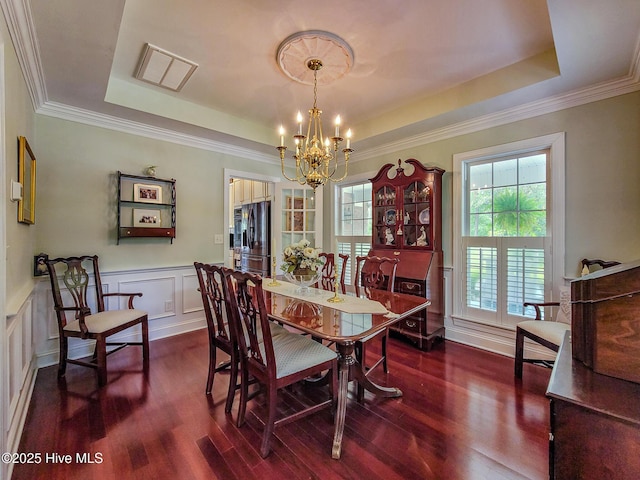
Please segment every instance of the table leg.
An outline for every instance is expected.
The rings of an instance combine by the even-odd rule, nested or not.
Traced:
[[[348,391],[348,386],[350,378],[357,381],[366,389],[377,395],[384,397],[397,397],[402,396],[402,392],[399,388],[381,386],[368,379],[362,366],[353,356],[354,347],[354,343],[336,343],[338,354],[339,371],[338,402],[335,420],[335,430],[332,451],[332,458],[339,459],[341,454],[341,447],[344,429]]]
[[[354,360],[353,356],[349,354],[345,356],[342,352],[343,348],[339,348],[339,361],[338,398],[338,402],[335,419],[335,430],[332,451],[332,458],[339,459],[341,454],[341,446],[345,423],[347,399],[350,367]],[[353,345],[351,345],[351,353],[353,350]]]
[[[385,387],[371,381],[367,376],[363,365],[362,365],[354,359],[351,370],[352,378],[358,382],[362,387],[380,397],[399,397],[403,395],[402,391],[398,388],[394,387]]]

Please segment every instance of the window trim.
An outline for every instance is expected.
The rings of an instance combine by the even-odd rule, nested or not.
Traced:
[[[453,292],[452,317],[473,321],[473,318],[468,318],[462,313],[466,310],[463,304],[464,260],[462,240],[464,204],[463,175],[466,163],[485,160],[509,154],[519,155],[549,148],[549,167],[550,177],[547,181],[550,185],[549,224],[552,235],[550,249],[551,257],[549,277],[551,284],[545,287],[550,299],[559,298],[559,288],[564,284],[565,248],[565,132],[560,132],[552,134],[456,154],[453,154]]]
[[[333,220],[331,223],[332,247],[332,251],[337,252],[339,239],[351,239],[350,243],[354,244],[353,240],[368,238],[369,243],[372,247],[372,236],[348,236],[338,235],[340,215],[340,204],[338,200],[340,197],[340,188],[359,184],[363,184],[370,181],[377,174],[376,170],[372,172],[365,172],[348,176],[345,180],[335,183],[332,190]],[[355,259],[350,256],[351,276],[355,277]]]

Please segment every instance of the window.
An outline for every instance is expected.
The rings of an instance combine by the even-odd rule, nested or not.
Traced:
[[[556,251],[550,247],[557,244],[556,234],[563,241],[564,237],[560,221],[564,207],[561,201],[564,178],[563,135],[543,138],[454,156],[454,169],[459,173],[454,196],[454,241],[458,246],[459,255],[454,255],[454,268],[462,274],[457,277],[455,286],[458,300],[454,307],[454,314],[463,318],[504,327],[512,327],[525,316],[534,317],[532,309],[523,309],[524,301],[540,302],[551,298],[562,280],[563,260],[563,246]]]
[[[346,284],[352,284],[355,266],[355,256],[367,255],[371,247],[372,229],[372,186],[369,180],[355,184],[337,186],[338,211],[337,216],[337,253],[348,254],[349,258],[345,278]]]

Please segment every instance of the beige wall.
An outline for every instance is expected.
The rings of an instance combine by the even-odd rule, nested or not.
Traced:
[[[611,259],[625,262],[640,259],[640,187],[640,93],[637,92],[470,134],[435,142],[364,162],[354,162],[350,171],[353,175],[374,170],[386,163],[395,163],[398,159],[417,158],[427,165],[434,165],[445,169],[443,227],[445,258],[445,265],[452,265],[451,182],[452,159],[455,154],[558,132],[566,132],[566,241],[565,274],[574,277],[578,272],[578,263],[583,257]]]
[[[278,174],[277,166],[119,132],[38,115],[36,123],[38,147],[40,151],[38,175],[40,179],[38,193],[42,200],[38,207],[37,249],[53,256],[97,253],[101,258],[102,270],[119,270],[160,266],[180,266],[192,264],[194,260],[206,262],[221,262],[225,260],[223,245],[214,244],[214,234],[229,234],[223,222],[224,210],[223,194],[224,188],[223,169],[228,168],[240,171],[253,171],[274,175]],[[172,245],[167,239],[124,239],[116,245],[117,210],[116,205],[117,192],[116,171],[140,175],[147,165],[157,165],[157,178],[176,178],[176,236]]]
[[[34,127],[34,115],[32,105],[20,67],[8,33],[6,24],[3,16],[0,25],[0,33],[4,43],[4,79],[5,85],[4,140],[5,170],[4,181],[7,194],[6,211],[6,292],[7,312],[12,313],[20,305],[31,292],[33,284],[32,275],[32,265],[36,239],[36,229],[34,225],[21,224],[17,223],[17,202],[8,201],[11,180],[18,181],[18,159],[17,136],[25,136],[33,148],[37,159],[39,151],[35,142]]]

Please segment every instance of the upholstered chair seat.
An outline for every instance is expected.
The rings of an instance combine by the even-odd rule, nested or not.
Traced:
[[[118,310],[98,312],[84,317],[85,322],[87,329],[93,333],[104,333],[112,330],[127,322],[133,321],[147,314],[146,312],[138,309],[129,309],[125,310]],[[68,323],[63,329],[70,332],[81,332],[80,320],[75,320]]]
[[[320,363],[335,360],[336,353],[321,344],[305,336],[294,333],[291,333],[286,331],[272,338],[275,359],[276,371],[276,378],[282,378],[297,372],[314,366]],[[264,343],[261,343],[261,352],[265,357]]]
[[[562,342],[566,331],[571,329],[571,325],[566,323],[562,323],[558,321],[544,322],[536,320],[529,320],[529,321],[518,322],[518,327],[537,337],[544,339],[556,345],[560,345]]]

